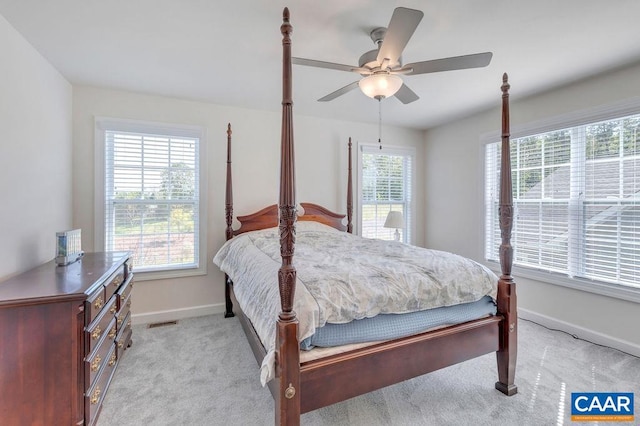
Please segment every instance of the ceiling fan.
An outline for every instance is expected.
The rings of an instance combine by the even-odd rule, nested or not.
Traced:
[[[296,57],[292,58],[293,64],[359,73],[363,78],[339,89],[319,99],[320,102],[330,101],[358,87],[369,97],[380,100],[395,95],[402,103],[407,104],[417,100],[419,96],[404,83],[400,75],[411,75],[431,73],[453,70],[484,67],[490,63],[493,54],[489,52],[410,63],[403,66],[401,58],[402,52],[416,29],[424,14],[421,11],[402,7],[398,7],[393,12],[388,28],[377,28],[371,31],[370,36],[377,48],[365,53],[360,57],[358,66],[353,66]]]

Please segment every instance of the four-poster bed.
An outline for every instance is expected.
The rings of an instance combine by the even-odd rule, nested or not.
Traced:
[[[305,330],[305,312],[299,312],[298,300],[307,297],[306,288],[297,288],[300,295],[296,298],[298,274],[294,261],[297,234],[296,223],[305,225],[300,233],[308,232],[308,222],[318,222],[324,225],[314,225],[310,233],[325,225],[350,233],[352,229],[351,140],[349,146],[347,225],[342,224],[344,217],[313,203],[301,203],[305,215],[298,216],[296,199],[292,112],[291,51],[289,12],[285,7],[281,29],[283,37],[283,98],[280,181],[279,202],[250,215],[237,217],[241,228],[232,230],[233,202],[231,184],[231,126],[227,131],[228,141],[226,211],[226,236],[228,241],[237,236],[254,234],[278,225],[280,266],[277,271],[278,285],[273,287],[279,296],[277,318],[268,319],[272,332],[275,319],[274,345],[266,344],[258,331],[262,328],[252,313],[255,306],[239,303],[231,277],[226,279],[226,316],[233,316],[234,305],[256,359],[264,366],[270,362],[274,367],[273,377],[268,383],[275,400],[275,422],[281,425],[299,425],[301,414],[328,405],[442,368],[492,352],[497,354],[498,380],[494,387],[509,396],[518,392],[514,382],[517,348],[517,321],[515,285],[511,276],[512,250],[510,242],[513,211],[511,195],[511,178],[509,154],[509,136],[508,84],[505,73],[502,88],[502,149],[500,215],[502,238],[500,253],[502,273],[493,290],[496,312],[452,325],[444,325],[417,334],[356,346],[324,356],[309,357],[301,353],[300,329]]]

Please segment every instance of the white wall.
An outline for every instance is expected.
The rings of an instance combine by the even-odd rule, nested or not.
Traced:
[[[72,87],[0,14],[0,54],[2,58],[0,69],[0,197],[1,201],[0,214],[0,281],[55,258],[55,232],[70,229],[72,222],[72,194],[70,190],[72,181],[71,116]]]
[[[94,246],[94,116],[102,116],[179,124],[203,126],[206,130],[208,165],[208,185],[207,252],[208,274],[204,276],[167,280],[137,281],[132,308],[137,322],[174,318],[200,313],[220,312],[224,301],[223,275],[211,261],[215,253],[224,241],[225,221],[224,217],[226,160],[227,123],[231,122],[233,132],[234,214],[249,214],[278,200],[281,113],[234,108],[204,103],[111,90],[75,86],[73,100],[74,187],[74,225],[83,230],[83,246],[90,251],[101,249]],[[376,142],[378,125],[362,124],[297,116],[294,107],[294,131],[298,200],[318,203],[339,212],[346,212],[347,141],[350,136],[354,144],[354,168],[356,163],[355,142]],[[418,159],[424,157],[422,133],[418,131],[388,127],[382,131],[387,140],[416,147]],[[423,216],[423,194],[418,193],[416,216]],[[419,222],[416,234],[418,244],[423,244],[424,227]],[[425,180],[420,167],[416,176],[419,181]]]
[[[500,130],[500,109],[489,111],[425,132],[425,240],[428,247],[457,252],[481,261],[483,260],[483,157],[480,135]],[[632,326],[640,316],[640,304],[571,289],[516,276],[519,308],[522,315],[555,326],[600,343],[611,344],[640,356],[640,328]],[[518,100],[518,75],[511,75],[511,123],[512,127],[571,112],[595,107],[634,97],[640,96],[640,64],[526,99]],[[496,108],[500,105],[500,75],[496,80]]]

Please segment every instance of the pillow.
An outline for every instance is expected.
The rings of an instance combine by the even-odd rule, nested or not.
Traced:
[[[296,223],[296,231],[307,231],[328,232],[342,232],[328,225],[319,222],[306,220],[298,220]]]

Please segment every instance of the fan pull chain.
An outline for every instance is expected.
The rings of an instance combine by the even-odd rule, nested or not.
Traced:
[[[380,151],[382,148],[381,140],[382,132],[382,119],[381,100],[383,99],[379,98],[378,97],[379,107],[379,140],[378,138],[379,146]]]

